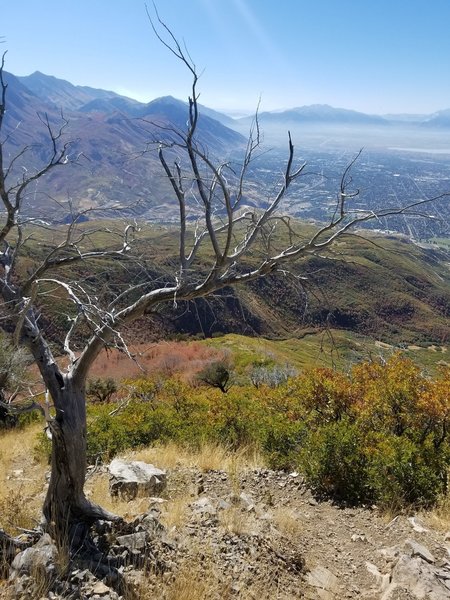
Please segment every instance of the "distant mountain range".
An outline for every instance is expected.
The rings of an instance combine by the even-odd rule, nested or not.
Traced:
[[[141,214],[163,220],[173,215],[173,193],[169,182],[161,174],[154,143],[157,139],[174,140],[174,131],[186,131],[188,112],[187,104],[170,96],[158,98],[148,103],[142,103],[111,91],[76,85],[37,71],[29,76],[19,77],[5,73],[8,82],[6,124],[9,149],[12,156],[25,146],[30,146],[26,164],[17,164],[17,169],[36,167],[45,160],[49,149],[47,132],[38,116],[46,114],[53,125],[61,123],[61,111],[68,122],[65,139],[74,140],[71,150],[71,157],[78,156],[77,164],[55,171],[35,189],[29,200],[33,214],[48,215],[50,197],[59,201],[70,199],[75,207],[82,209],[94,206],[106,207],[118,202],[125,203],[139,202]],[[324,105],[311,105],[283,111],[262,112],[259,116],[261,126],[279,128],[283,132],[294,123],[301,127],[341,127],[357,129],[398,127],[445,131],[450,128],[450,110],[445,110],[429,115],[395,115],[377,116]],[[246,139],[241,133],[246,134],[251,117],[233,119],[224,114],[200,105],[201,118],[198,127],[198,140],[211,156],[226,159],[245,147]]]
[[[123,204],[139,203],[141,213],[145,215],[149,210],[153,218],[166,219],[173,210],[172,202],[173,193],[169,182],[162,176],[156,150],[158,140],[171,141],[175,139],[174,131],[186,131],[189,110],[186,103],[169,96],[144,104],[109,91],[74,85],[66,81],[37,72],[29,76],[19,78],[6,72],[7,94],[6,131],[9,135],[8,150],[12,156],[26,146],[31,147],[24,160],[28,169],[43,163],[49,151],[48,134],[39,116],[46,114],[55,128],[61,123],[61,112],[68,123],[64,138],[72,140],[71,157],[78,157],[77,164],[54,170],[45,181],[40,182],[38,191],[34,190],[28,202],[33,214],[45,217],[52,202],[49,197],[58,201],[71,199],[75,207],[83,209],[93,206],[107,207],[119,202]],[[198,125],[198,141],[214,157],[228,158],[231,151],[245,147],[246,138],[209,115],[215,115],[214,111],[201,107],[202,115]],[[17,163],[18,173],[26,165]],[[233,121],[223,114],[223,122]]]
[[[261,112],[259,118],[261,123],[284,125],[288,123],[354,126],[384,126],[388,127],[397,126],[424,126],[430,128],[450,128],[450,110],[444,110],[428,115],[411,115],[405,114],[393,115],[372,115],[348,109],[336,108],[326,104],[316,104],[279,111]],[[239,122],[249,122],[253,117],[243,117]]]
[[[156,99],[148,103],[142,103],[111,91],[76,85],[37,71],[30,75],[16,78],[40,99],[49,102],[62,109],[80,111],[86,113],[103,113],[109,114],[119,111],[133,117],[143,118],[156,109],[162,109],[164,115],[171,117],[175,106],[186,108],[185,103],[170,96]],[[316,104],[283,110],[266,111],[259,114],[261,121],[286,123],[290,121],[319,123],[329,123],[355,125],[384,125],[412,123],[431,127],[450,127],[450,109],[443,110],[430,114],[407,114],[373,115],[342,108],[336,108],[326,104]],[[253,116],[236,119],[213,109],[200,105],[202,114],[229,127],[251,120]]]

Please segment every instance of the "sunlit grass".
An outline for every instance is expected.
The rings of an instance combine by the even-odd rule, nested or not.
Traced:
[[[272,362],[281,366],[290,365],[300,372],[307,367],[327,367],[336,368],[347,372],[353,364],[372,358],[381,357],[386,359],[399,349],[394,345],[384,343],[353,332],[331,329],[322,331],[309,330],[303,337],[273,340],[259,337],[252,337],[235,334],[230,334],[198,342],[220,350],[229,350],[239,373],[244,373],[254,364],[260,362]],[[446,345],[440,346],[426,346],[412,345],[400,349],[406,356],[433,374],[440,363],[450,363],[450,347]]]
[[[48,465],[33,458],[33,450],[38,432],[42,430],[42,424],[33,424],[22,429],[16,429],[0,432],[0,526],[10,533],[15,534],[19,532],[20,528],[29,529],[35,527],[39,523],[44,496],[45,473],[49,469]]]
[[[231,450],[222,445],[209,442],[202,443],[198,449],[180,446],[172,442],[168,443],[135,451],[126,455],[130,459],[153,463],[160,468],[167,469],[178,467],[195,468],[201,471],[220,470],[230,474],[234,474],[245,469],[258,468],[265,466],[266,462],[262,454],[256,447],[245,447],[238,450]]]

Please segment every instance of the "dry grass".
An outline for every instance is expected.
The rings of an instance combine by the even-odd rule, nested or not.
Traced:
[[[272,511],[273,519],[273,523],[280,533],[285,536],[295,540],[303,533],[304,527],[298,514],[292,510],[285,507],[280,507]]]
[[[105,473],[97,473],[88,479],[85,486],[86,495],[92,500],[111,512],[120,516],[126,520],[130,520],[134,519],[136,515],[144,513],[149,510],[149,506],[150,502],[148,498],[144,497],[140,497],[130,501],[123,500],[118,497],[113,499],[109,493],[109,476]]]
[[[14,535],[18,532],[18,528],[32,528],[36,525],[40,518],[43,499],[45,476],[48,466],[44,463],[40,463],[33,458],[33,449],[36,442],[36,434],[42,430],[42,424],[33,424],[22,430],[13,430],[0,433],[0,526],[10,533]]]
[[[139,497],[131,501],[123,500],[118,497],[112,498],[109,493],[109,476],[103,472],[92,476],[87,482],[85,487],[86,493],[90,499],[99,504],[104,508],[120,516],[126,520],[132,520],[138,515],[147,512],[153,504],[147,497]],[[167,499],[162,503],[157,505],[161,512],[161,522],[169,529],[175,528],[178,529],[184,524],[188,505],[192,500],[187,487],[183,492],[183,496]]]
[[[175,576],[174,580],[167,586],[166,597],[167,600],[203,600],[216,597],[221,592],[221,597],[225,599],[229,597],[229,593],[225,591],[215,575],[212,571],[211,565],[206,565],[204,560],[202,566],[197,564],[193,561],[189,561]],[[209,567],[206,571],[205,566]]]
[[[189,548],[190,555],[186,559],[181,567],[169,576],[156,578],[152,573],[142,579],[136,590],[136,594],[139,600],[152,600],[156,598],[163,600],[230,600],[235,597],[244,600],[287,600],[292,597],[288,592],[284,592],[277,581],[277,573],[268,572],[263,582],[259,579],[247,582],[237,579],[233,581],[225,580],[223,574],[219,570],[213,553],[207,548]],[[233,590],[235,583],[241,584]]]
[[[432,510],[422,515],[426,521],[430,522],[430,526],[443,532],[448,532],[450,529],[450,493],[447,493],[447,495],[443,496],[439,501],[436,507]]]
[[[188,506],[193,499],[187,495],[186,496],[175,498],[168,501],[161,506],[161,522],[170,530],[180,530],[185,523],[188,515]]]
[[[202,551],[197,548],[190,548],[191,555],[185,560],[182,566],[172,573],[156,578],[151,572],[143,578],[135,591],[136,596],[141,600],[153,600],[159,598],[166,600],[211,600],[220,599],[227,600],[231,597],[230,590],[221,582],[214,563],[213,556],[208,553],[207,549]]]
[[[204,472],[212,470],[222,470],[231,475],[250,468],[260,468],[266,465],[261,454],[253,448],[245,448],[238,451],[232,451],[221,445],[209,442],[205,442],[197,449],[182,448],[174,443],[169,443],[163,446],[158,446],[147,448],[127,454],[126,458],[152,463],[162,469],[172,469],[176,467],[196,468]]]
[[[123,457],[128,460],[137,460],[155,464],[158,468],[167,469],[185,468],[199,470],[205,472],[212,470],[222,470],[228,474],[232,490],[238,493],[239,487],[239,474],[246,469],[264,466],[264,461],[258,453],[251,449],[246,449],[238,452],[232,451],[217,444],[205,443],[197,450],[181,448],[173,442],[163,446],[151,447],[127,453]],[[127,519],[132,519],[138,514],[148,511],[151,501],[147,498],[138,498],[130,502],[116,498],[110,498],[108,475],[104,473],[97,473],[87,480],[86,487],[86,492],[90,499],[100,504],[105,508]],[[188,504],[192,501],[192,495],[197,488],[188,475],[185,482],[182,474],[178,474],[175,486],[167,495],[165,502],[160,505],[162,521],[166,527],[180,529],[185,522]],[[245,517],[240,517],[238,509],[234,515],[233,510],[225,519],[228,530],[240,530],[244,527],[238,523]]]
[[[242,535],[251,534],[254,530],[255,520],[250,514],[242,510],[242,508],[237,506],[231,506],[223,510],[218,513],[219,521],[220,526],[227,532],[237,535]]]

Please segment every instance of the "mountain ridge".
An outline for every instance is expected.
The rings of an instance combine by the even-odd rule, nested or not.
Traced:
[[[72,141],[69,152],[73,160],[63,169],[55,170],[40,184],[38,194],[30,194],[27,205],[32,216],[44,219],[52,206],[51,214],[63,221],[67,216],[61,207],[70,195],[72,206],[81,211],[92,207],[103,209],[117,204],[134,205],[141,216],[167,218],[173,194],[169,181],[160,175],[160,166],[156,150],[158,141],[166,140],[170,146],[176,131],[186,131],[188,118],[187,104],[174,98],[157,99],[147,104],[137,102],[114,93],[78,86],[37,72],[31,79],[19,78],[5,72],[5,79],[8,84],[6,99],[5,130],[9,155],[19,154],[24,147],[28,148],[26,168],[35,169],[45,164],[51,144],[45,121],[47,117],[55,133],[66,122],[63,139]],[[245,147],[246,139],[239,133],[207,115],[202,115],[197,130],[199,143],[219,160],[227,161],[231,149]],[[14,175],[20,178],[22,166],[16,163]],[[53,200],[60,204],[56,209]]]
[[[94,100],[126,100],[130,107],[140,109],[161,98],[174,98],[169,95],[156,98],[145,103],[112,91],[80,85],[75,85],[67,80],[36,71],[26,76],[18,76],[17,79],[39,97],[49,99],[54,103],[59,98],[60,108],[82,109],[88,112],[88,104]],[[333,106],[327,103],[318,103],[314,104],[297,106],[286,109],[276,109],[262,112],[258,115],[263,119],[267,118],[276,119],[282,117],[285,121],[290,116],[302,117],[306,120],[332,120],[337,121],[340,116],[349,121],[352,115],[359,122],[386,124],[394,122],[401,123],[421,123],[430,126],[450,126],[450,108],[420,115],[405,113],[381,115]],[[253,118],[253,116],[242,117],[235,119],[223,112],[200,104],[200,108],[205,115],[215,119],[224,124],[230,125],[234,122],[245,121]],[[49,90],[53,92],[50,96],[43,96]],[[67,91],[71,91],[71,97],[67,96]]]

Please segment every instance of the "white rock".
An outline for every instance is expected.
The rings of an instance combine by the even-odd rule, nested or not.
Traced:
[[[429,563],[434,563],[435,559],[429,550],[423,545],[411,539],[409,539],[404,543],[411,548],[412,552],[412,556],[417,556]]]
[[[114,459],[108,467],[110,475],[110,492],[112,496],[119,496],[123,499],[127,500],[131,500],[139,496],[153,496],[161,493],[166,487],[167,483],[166,472],[157,468],[153,465],[140,461],[126,461],[119,459]]]
[[[213,504],[213,502],[211,498],[205,496],[201,498],[194,502],[190,505],[195,513],[215,515],[216,513],[216,509]]]
[[[376,566],[372,563],[366,561],[366,567],[369,573],[374,576],[376,583],[378,587],[378,591],[381,592],[385,591],[389,585],[390,579],[390,573],[382,574]]]
[[[415,517],[409,517],[408,520],[409,522],[412,526],[414,531],[418,532],[419,533],[424,533],[430,531],[424,527],[418,522],[417,521]]]
[[[309,572],[306,579],[309,585],[318,588],[331,592],[336,591],[338,584],[338,579],[331,571],[326,568],[322,566],[318,566]]]
[[[99,581],[95,585],[92,590],[92,594],[104,595],[110,592],[110,588],[106,586],[103,582]]]

